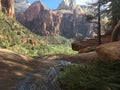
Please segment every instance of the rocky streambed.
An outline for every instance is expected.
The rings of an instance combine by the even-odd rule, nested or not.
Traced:
[[[58,75],[62,72],[62,69],[63,67],[71,64],[72,63],[64,60],[52,60],[49,62],[54,62],[58,63],[58,64],[52,67],[49,67],[49,69],[45,70],[44,74],[43,72],[41,73],[42,72],[37,72],[27,76],[22,80],[19,82],[15,90],[62,90],[59,86],[59,82],[57,80]]]

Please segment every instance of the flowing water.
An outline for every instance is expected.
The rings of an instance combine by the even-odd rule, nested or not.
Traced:
[[[59,86],[59,82],[57,80],[58,75],[61,73],[64,66],[71,65],[71,62],[70,62],[63,60],[53,60],[50,62],[55,62],[59,63],[58,65],[53,67],[49,67],[48,71],[47,69],[45,73],[41,73],[39,72],[26,76],[23,80],[19,82],[17,88],[16,86],[16,90],[62,90]],[[35,81],[40,81],[38,82]]]

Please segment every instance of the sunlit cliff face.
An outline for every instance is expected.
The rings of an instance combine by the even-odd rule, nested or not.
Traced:
[[[75,9],[77,7],[76,0],[63,0],[60,5],[59,5],[57,9],[61,9],[59,10],[63,9],[67,9],[65,10],[71,9]]]
[[[15,10],[16,13],[20,12],[24,12],[30,5],[30,3],[28,3],[28,0],[14,0]]]
[[[75,0],[64,0],[62,1],[66,4],[64,5],[70,6],[71,3],[75,3]]]

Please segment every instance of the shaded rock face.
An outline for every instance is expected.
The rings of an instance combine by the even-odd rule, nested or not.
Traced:
[[[91,24],[86,22],[85,19],[85,17],[82,10],[77,8],[78,9],[70,10],[61,9],[59,10],[48,10],[44,5],[39,2],[41,1],[36,1],[38,2],[33,3],[25,12],[21,13],[16,16],[18,21],[22,24],[28,28],[32,31],[36,33],[36,34],[48,36],[46,35],[60,35],[64,36],[68,38],[81,37],[79,36],[84,37],[92,37],[93,34],[91,34],[95,31],[92,31]]]
[[[0,0],[0,10],[6,14],[10,17],[13,18],[14,16],[14,1],[12,0]]]
[[[76,14],[74,13],[70,14],[66,13],[64,14],[63,15],[63,16],[61,20],[61,24],[60,28],[62,32],[61,33],[61,34],[67,36],[65,37],[71,38],[75,37],[81,39],[79,38],[91,37],[93,36],[89,34],[94,32],[91,30],[91,33],[90,30],[91,24],[86,22],[85,19],[84,15],[82,14]]]

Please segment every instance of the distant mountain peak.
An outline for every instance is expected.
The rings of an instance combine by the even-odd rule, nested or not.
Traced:
[[[74,0],[64,0],[62,1],[66,4],[65,5],[69,6],[74,3],[75,5],[76,1]]]
[[[60,4],[57,9],[61,10],[62,9],[71,10],[75,9],[78,5],[77,6],[76,0],[63,0]]]
[[[15,10],[16,13],[23,12],[30,6],[30,3],[28,3],[28,0],[14,0]]]

